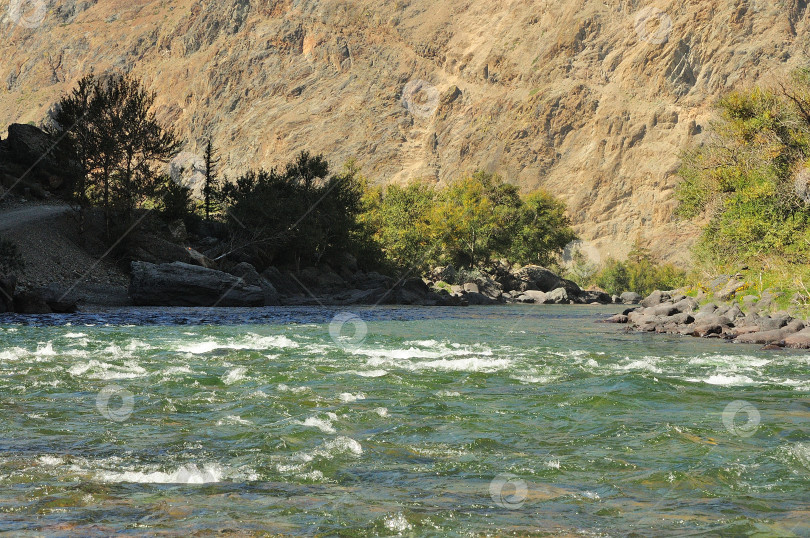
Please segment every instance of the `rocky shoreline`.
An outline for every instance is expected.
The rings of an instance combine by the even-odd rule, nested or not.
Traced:
[[[608,319],[608,323],[626,324],[630,331],[649,332],[706,338],[715,338],[742,344],[758,344],[767,349],[810,349],[810,322],[792,317],[788,312],[767,313],[753,308],[747,313],[737,304],[719,304],[712,302],[701,305],[697,299],[678,291],[656,291],[641,301],[640,306],[629,309]]]
[[[28,314],[71,313],[88,306],[225,307],[391,305],[456,306],[510,304],[634,304],[642,299],[638,294],[626,293],[621,296],[611,296],[601,291],[583,290],[576,284],[541,266],[510,268],[504,264],[485,272],[478,271],[465,277],[451,267],[439,267],[428,278],[410,277],[396,278],[378,273],[361,271],[350,256],[337,272],[326,265],[294,271],[271,267],[260,273],[248,262],[219,267],[204,255],[188,248],[187,259],[197,262],[179,261],[161,263],[131,261],[130,285],[122,302],[123,289],[109,289],[111,302],[107,304],[103,292],[87,298],[79,289],[67,288],[56,283],[41,288],[17,289],[16,279],[9,277],[0,278],[0,311]]]

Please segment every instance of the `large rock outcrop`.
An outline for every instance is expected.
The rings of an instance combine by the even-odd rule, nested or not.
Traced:
[[[183,151],[201,155],[201,142],[212,136],[224,158],[220,171],[231,176],[248,168],[279,166],[302,148],[325,153],[336,166],[355,156],[367,177],[380,182],[422,177],[446,182],[464,171],[479,169],[498,172],[527,190],[542,186],[566,200],[578,232],[601,257],[626,254],[639,234],[652,250],[671,259],[683,256],[696,231],[672,219],[679,151],[704,137],[716,98],[730,89],[762,81],[770,83],[807,60],[806,37],[810,24],[807,1],[728,0],[636,2],[592,0],[545,2],[471,0],[466,2],[341,0],[145,0],[138,2],[68,0],[31,15],[42,19],[16,21],[3,12],[0,116],[22,123],[42,121],[51,105],[85,73],[115,69],[133,72],[158,94],[158,118],[176,125],[187,144]]]
[[[249,284],[242,278],[224,272],[179,262],[158,265],[146,262],[133,262],[131,282],[129,292],[133,303],[138,306],[157,306],[252,307],[265,305],[266,295],[261,286]]]

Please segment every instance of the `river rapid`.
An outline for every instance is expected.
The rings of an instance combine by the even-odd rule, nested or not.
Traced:
[[[221,535],[473,536],[481,534],[651,536],[693,534],[781,536],[810,536],[810,353],[769,351],[712,340],[629,333],[616,326],[596,323],[617,307],[499,306],[460,308],[384,307],[352,310],[313,308],[222,309],[133,309],[72,316],[0,317],[0,529],[16,536]]]

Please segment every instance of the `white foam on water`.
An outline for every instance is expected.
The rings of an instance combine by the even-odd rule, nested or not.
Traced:
[[[626,358],[629,362],[625,364],[619,364],[613,365],[613,368],[617,370],[629,371],[634,370],[639,371],[648,371],[654,373],[663,373],[661,369],[657,366],[658,358],[647,356],[642,359],[632,360]]]
[[[0,361],[16,361],[30,353],[27,350],[19,347],[14,347],[0,351]]]
[[[188,365],[184,365],[180,366],[175,366],[169,367],[159,373],[165,376],[183,374],[190,374],[193,372]]]
[[[409,341],[405,342],[406,345],[426,347],[436,347],[444,344],[432,339],[430,340],[421,340]]]
[[[462,395],[459,392],[446,390],[440,390],[436,392],[436,395],[440,397],[458,397]]]
[[[587,491],[583,491],[581,495],[586,498],[588,499],[595,500],[599,500],[600,498],[599,494],[597,492]]]
[[[262,336],[254,334],[249,334],[239,339],[229,339],[225,341],[208,340],[191,344],[185,344],[175,348],[179,352],[197,354],[203,354],[208,353],[217,349],[250,350],[261,350],[276,349],[295,348],[300,347],[298,343],[283,335],[273,336]]]
[[[151,472],[131,471],[120,472],[102,471],[97,473],[97,477],[100,481],[119,483],[123,482],[136,483],[171,484],[201,484],[221,482],[225,474],[222,467],[217,464],[206,464],[201,468],[194,464],[188,464],[170,472],[155,471]]]
[[[358,375],[362,377],[373,378],[381,377],[387,375],[389,371],[381,370],[377,370],[361,371],[350,371],[346,373],[352,373]]]
[[[311,390],[310,388],[305,386],[299,387],[291,387],[285,384],[278,384],[277,390],[281,392],[290,392],[296,394],[306,392]]]
[[[374,409],[375,413],[376,413],[381,417],[387,417],[389,413],[387,408],[381,407],[379,407]]]
[[[177,351],[185,353],[196,354],[202,354],[210,352],[223,346],[215,341],[205,341],[194,344],[181,346],[177,348]]]
[[[810,444],[806,443],[797,443],[789,446],[788,451],[793,457],[797,459],[806,470],[810,472]]]
[[[763,358],[746,355],[728,355],[706,354],[690,358],[688,364],[692,365],[715,366],[726,367],[759,369],[773,362],[772,360]]]
[[[253,424],[251,421],[244,419],[237,415],[228,415],[224,419],[220,419],[217,423],[218,426],[229,424],[233,424],[248,425]]]
[[[476,356],[493,356],[493,350],[481,344],[463,345],[459,343],[446,343],[433,340],[404,342],[410,347],[387,349],[361,347],[352,351],[356,355],[364,355],[378,361],[397,361],[417,359],[445,359],[453,357]]]
[[[804,380],[799,380],[787,379],[779,381],[780,380],[770,379],[777,384],[779,384],[794,388],[794,390],[805,391],[810,391],[810,381]]]
[[[715,374],[704,380],[697,380],[711,385],[724,386],[735,386],[755,384],[754,380],[747,376],[741,375],[735,375]]]
[[[38,348],[34,354],[37,357],[51,357],[56,355],[52,342],[47,342],[45,345],[39,344]]]
[[[49,455],[43,455],[38,458],[38,462],[42,465],[51,466],[56,466],[63,465],[65,462],[63,458],[57,456]]]
[[[527,375],[523,375],[513,376],[512,378],[525,384],[547,384],[552,382],[559,378],[556,376],[540,376],[525,374]]]
[[[145,342],[135,339],[133,339],[126,347],[125,349],[130,352],[144,350],[152,349],[151,345]]]
[[[342,436],[325,442],[322,448],[315,451],[316,455],[322,456],[330,459],[336,455],[345,454],[356,456],[362,455],[363,451],[361,444],[357,441],[348,437]]]
[[[74,333],[70,332],[72,333],[67,333],[63,336],[66,338],[71,338],[71,339],[87,337],[87,334],[83,333]]]
[[[546,467],[550,469],[560,469],[561,465],[559,460],[555,460],[550,460],[545,463]]]
[[[398,360],[393,360],[389,357],[381,358],[372,358],[367,361],[367,365],[372,367],[387,366],[406,369],[411,371],[432,370],[455,371],[482,372],[493,372],[509,368],[513,363],[511,359],[499,358],[483,358],[475,356],[469,357],[464,358],[450,359],[445,358],[420,362],[406,359]]]
[[[133,360],[127,361],[121,366],[93,359],[88,362],[75,364],[68,369],[68,373],[75,377],[85,377],[91,379],[109,380],[138,378],[147,375],[147,371]]]
[[[354,402],[360,400],[366,400],[366,396],[362,392],[355,395],[348,393],[341,393],[339,396],[340,401],[345,403],[349,403]]]
[[[229,385],[237,382],[245,378],[246,368],[242,367],[238,367],[233,369],[225,375],[222,379],[224,383]]]
[[[384,520],[384,524],[386,528],[393,532],[402,533],[409,530],[413,529],[413,526],[410,524],[402,513],[398,513],[388,517]]]
[[[309,417],[302,422],[299,420],[298,424],[308,427],[313,427],[318,429],[325,433],[335,433],[336,431],[331,422],[331,421],[323,419],[316,417]]]

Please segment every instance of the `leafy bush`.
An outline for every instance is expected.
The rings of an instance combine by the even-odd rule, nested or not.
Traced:
[[[280,264],[313,265],[348,252],[364,259],[373,259],[375,249],[369,229],[370,220],[360,219],[368,203],[366,182],[353,163],[349,163],[341,174],[329,177],[329,167],[323,156],[313,156],[303,151],[283,172],[262,170],[248,172],[233,182],[225,182],[222,192],[229,224],[242,252],[253,257],[259,265]]]
[[[696,252],[698,260],[710,265],[745,264],[773,256],[781,257],[791,263],[805,263],[810,255],[810,199],[806,194],[810,148],[810,71],[797,71],[789,83],[781,85],[778,91],[759,88],[729,94],[718,103],[720,117],[712,126],[712,135],[707,144],[685,153],[680,175],[683,180],[678,189],[679,215],[688,218],[707,218]]]
[[[635,292],[646,296],[656,290],[669,290],[678,288],[686,284],[686,273],[670,264],[659,265],[653,262],[648,251],[640,246],[637,241],[626,262],[610,259],[605,262],[600,270],[594,277],[593,282],[608,293],[617,295],[627,291]]]
[[[498,175],[480,172],[471,176],[463,177],[440,189],[418,180],[405,186],[392,185],[375,190],[368,219],[377,231],[375,237],[394,266],[423,270],[432,265],[452,264],[458,268],[474,268],[489,265],[493,259],[502,258],[514,263],[550,264],[576,236],[565,213],[565,205],[541,190],[521,198],[516,186],[504,182]]]

